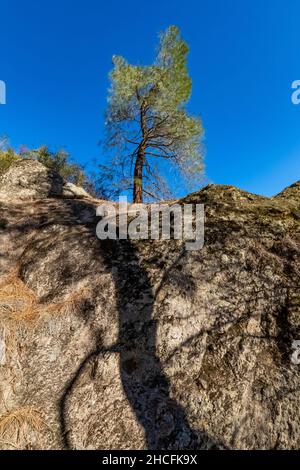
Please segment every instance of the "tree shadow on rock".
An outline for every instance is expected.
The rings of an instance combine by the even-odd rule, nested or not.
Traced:
[[[68,436],[67,423],[67,402],[77,381],[87,362],[98,357],[101,361],[101,354],[109,352],[117,352],[119,356],[120,375],[124,392],[137,420],[144,430],[145,435],[146,447],[151,450],[218,448],[214,441],[204,433],[194,430],[190,427],[184,408],[170,396],[170,384],[159,358],[156,353],[157,325],[153,317],[153,307],[155,298],[147,272],[141,265],[138,254],[131,242],[127,240],[99,240],[99,255],[113,276],[116,292],[118,315],[119,331],[117,344],[108,349],[97,348],[84,359],[67,385],[60,401],[61,431],[66,448],[71,448],[71,443]],[[90,225],[91,233],[95,236],[95,224]]]

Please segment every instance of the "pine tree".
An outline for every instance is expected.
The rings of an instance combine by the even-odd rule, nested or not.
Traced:
[[[130,65],[122,56],[113,56],[114,67],[110,75],[111,84],[106,122],[108,146],[114,150],[113,158],[109,165],[101,168],[108,172],[113,171],[118,178],[119,187],[123,189],[133,189],[133,202],[139,203],[143,201],[143,195],[156,199],[162,192],[164,184],[160,171],[162,160],[166,160],[177,167],[184,176],[197,177],[202,173],[203,168],[200,141],[203,131],[200,119],[189,115],[186,109],[186,104],[191,94],[192,82],[187,69],[188,46],[181,37],[179,29],[171,25],[161,36],[157,56],[154,65],[146,66],[140,66]]]

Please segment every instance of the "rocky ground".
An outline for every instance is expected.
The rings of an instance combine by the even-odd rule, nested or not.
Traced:
[[[300,447],[300,366],[291,361],[293,341],[300,338],[300,181],[272,199],[247,193],[234,187],[211,185],[182,199],[180,203],[205,203],[205,246],[199,251],[186,251],[182,241],[99,241],[95,235],[97,202],[77,188],[68,189],[60,178],[31,160],[8,171],[0,181],[0,449],[205,449],[216,448],[251,449],[296,449]]]

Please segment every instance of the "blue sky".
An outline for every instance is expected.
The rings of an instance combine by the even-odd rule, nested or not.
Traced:
[[[7,83],[7,105],[0,105],[0,134],[6,134],[13,146],[26,145],[30,147],[47,144],[54,148],[65,147],[78,162],[85,163],[96,159],[101,162],[103,155],[98,143],[103,134],[103,114],[106,106],[108,79],[113,54],[124,55],[130,62],[146,64],[153,61],[158,32],[173,24],[178,25],[190,47],[189,68],[193,81],[193,91],[189,106],[190,111],[201,116],[206,132],[206,174],[211,183],[233,184],[249,191],[267,195],[272,195],[300,178],[300,107],[291,103],[291,83],[300,77],[299,45],[300,41],[300,0],[195,0],[153,0],[147,3],[134,0],[100,1],[48,0],[42,1],[1,0],[0,9],[1,20],[0,39],[1,52],[0,79]]]

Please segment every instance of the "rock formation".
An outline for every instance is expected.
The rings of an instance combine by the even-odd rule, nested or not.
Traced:
[[[95,234],[97,202],[88,198],[66,197],[63,193],[64,181],[34,161],[12,167],[0,180],[0,449],[202,449],[219,448],[242,449],[296,449],[300,447],[300,366],[291,361],[293,341],[300,339],[300,182],[273,198],[257,196],[229,186],[211,185],[182,199],[180,203],[205,203],[205,245],[200,251],[185,251],[185,243],[178,240],[162,241],[98,240]]]
[[[2,175],[0,177],[0,198],[9,199],[27,200],[34,199],[41,199],[51,197],[84,198],[89,196],[85,190],[69,182],[63,180],[61,176],[55,172],[49,169],[34,159],[24,159],[17,162]]]

